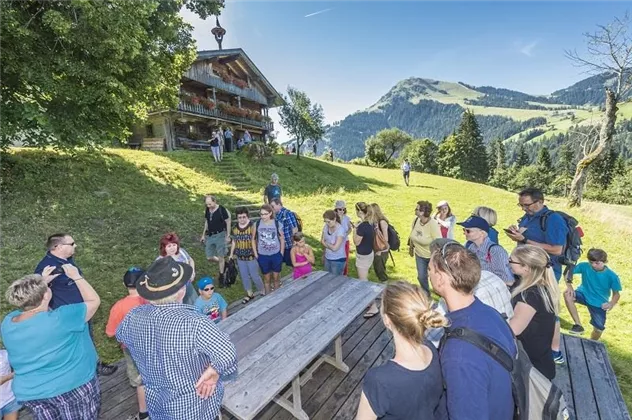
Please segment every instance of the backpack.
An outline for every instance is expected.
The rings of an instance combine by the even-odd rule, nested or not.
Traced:
[[[298,214],[292,211],[291,213],[293,214],[297,222],[298,233],[303,231],[303,224],[302,220]]]
[[[233,259],[229,259],[226,264],[224,275],[223,279],[224,279],[225,286],[229,287],[235,284],[237,278],[238,272],[235,260]]]
[[[399,251],[401,243],[399,235],[395,228],[389,223],[388,226],[388,242],[390,249],[391,250],[395,251]]]
[[[564,273],[568,280],[572,279],[573,268],[575,267],[583,252],[582,247],[582,238],[584,234],[577,219],[561,211],[547,211],[540,219],[540,228],[544,233],[546,230],[546,225],[549,215],[553,213],[556,213],[561,216],[566,224],[567,230],[566,243],[563,249],[562,255],[558,257],[561,264],[565,266]]]
[[[505,350],[488,338],[468,328],[456,328],[452,329],[446,328],[441,344],[441,348],[447,340],[453,338],[468,342],[486,353],[510,373],[512,385],[512,393],[515,405],[514,414],[514,420],[566,420],[570,418],[566,402],[562,391],[531,364],[530,360],[521,343],[513,337],[518,352],[515,358],[511,357]]]

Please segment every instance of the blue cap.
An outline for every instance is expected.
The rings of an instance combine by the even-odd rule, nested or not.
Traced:
[[[203,290],[205,288],[209,285],[213,285],[213,279],[210,277],[204,277],[200,279],[198,283],[198,288],[199,290]]]
[[[490,227],[487,221],[481,217],[475,216],[471,216],[463,222],[457,223],[465,228],[477,228],[482,230],[486,232],[489,232]]]

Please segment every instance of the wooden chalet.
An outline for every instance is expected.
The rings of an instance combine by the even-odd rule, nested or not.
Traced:
[[[275,129],[268,113],[269,109],[282,105],[284,99],[276,90],[241,48],[231,49],[221,49],[221,39],[226,31],[218,24],[214,31],[219,29],[223,31],[220,38],[213,32],[219,45],[219,50],[199,51],[195,61],[182,77],[180,85],[180,101],[176,109],[168,109],[151,112],[144,126],[136,127],[131,143],[155,150],[172,150],[178,148],[195,148],[204,146],[214,130],[230,128],[233,133],[233,144],[248,130],[253,140],[261,139]],[[227,151],[234,150],[235,144],[226,146]]]

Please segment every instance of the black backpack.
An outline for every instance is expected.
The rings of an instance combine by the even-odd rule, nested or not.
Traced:
[[[577,219],[563,212],[549,210],[540,219],[540,228],[544,233],[546,230],[546,225],[548,218],[552,213],[556,213],[562,217],[566,224],[567,228],[566,244],[565,245],[562,254],[558,257],[561,264],[565,266],[564,273],[568,280],[572,279],[573,269],[575,267],[583,252],[582,247],[583,243],[581,239],[584,235]]]
[[[515,358],[510,356],[505,350],[488,338],[468,328],[456,328],[452,329],[446,328],[441,343],[441,349],[447,339],[460,339],[473,345],[487,354],[511,374],[512,392],[515,407],[514,420],[565,420],[570,418],[565,398],[561,390],[533,366],[521,343],[513,337],[518,352]]]
[[[235,284],[238,274],[236,263],[234,259],[229,259],[226,263],[224,274],[224,283],[227,288]]]

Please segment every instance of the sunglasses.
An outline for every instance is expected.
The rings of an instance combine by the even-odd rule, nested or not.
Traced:
[[[260,212],[261,217],[262,216],[266,216],[270,215],[270,213]]]
[[[207,287],[202,290],[208,292],[210,291],[213,291],[214,290],[214,286],[209,286],[211,287]]]
[[[508,262],[510,264],[521,265],[521,263],[513,260],[511,259],[509,259]]]
[[[345,208],[338,208],[334,210],[338,211],[344,211],[347,209]]]
[[[449,242],[445,244],[444,245],[441,250],[441,254],[443,262],[451,276],[455,278],[456,279],[457,278],[454,273],[451,269],[447,261],[446,256],[446,251],[449,246],[457,246],[462,247],[462,245],[458,243],[453,242]]]
[[[471,233],[472,231],[471,229],[465,228],[462,230],[467,234]]]

